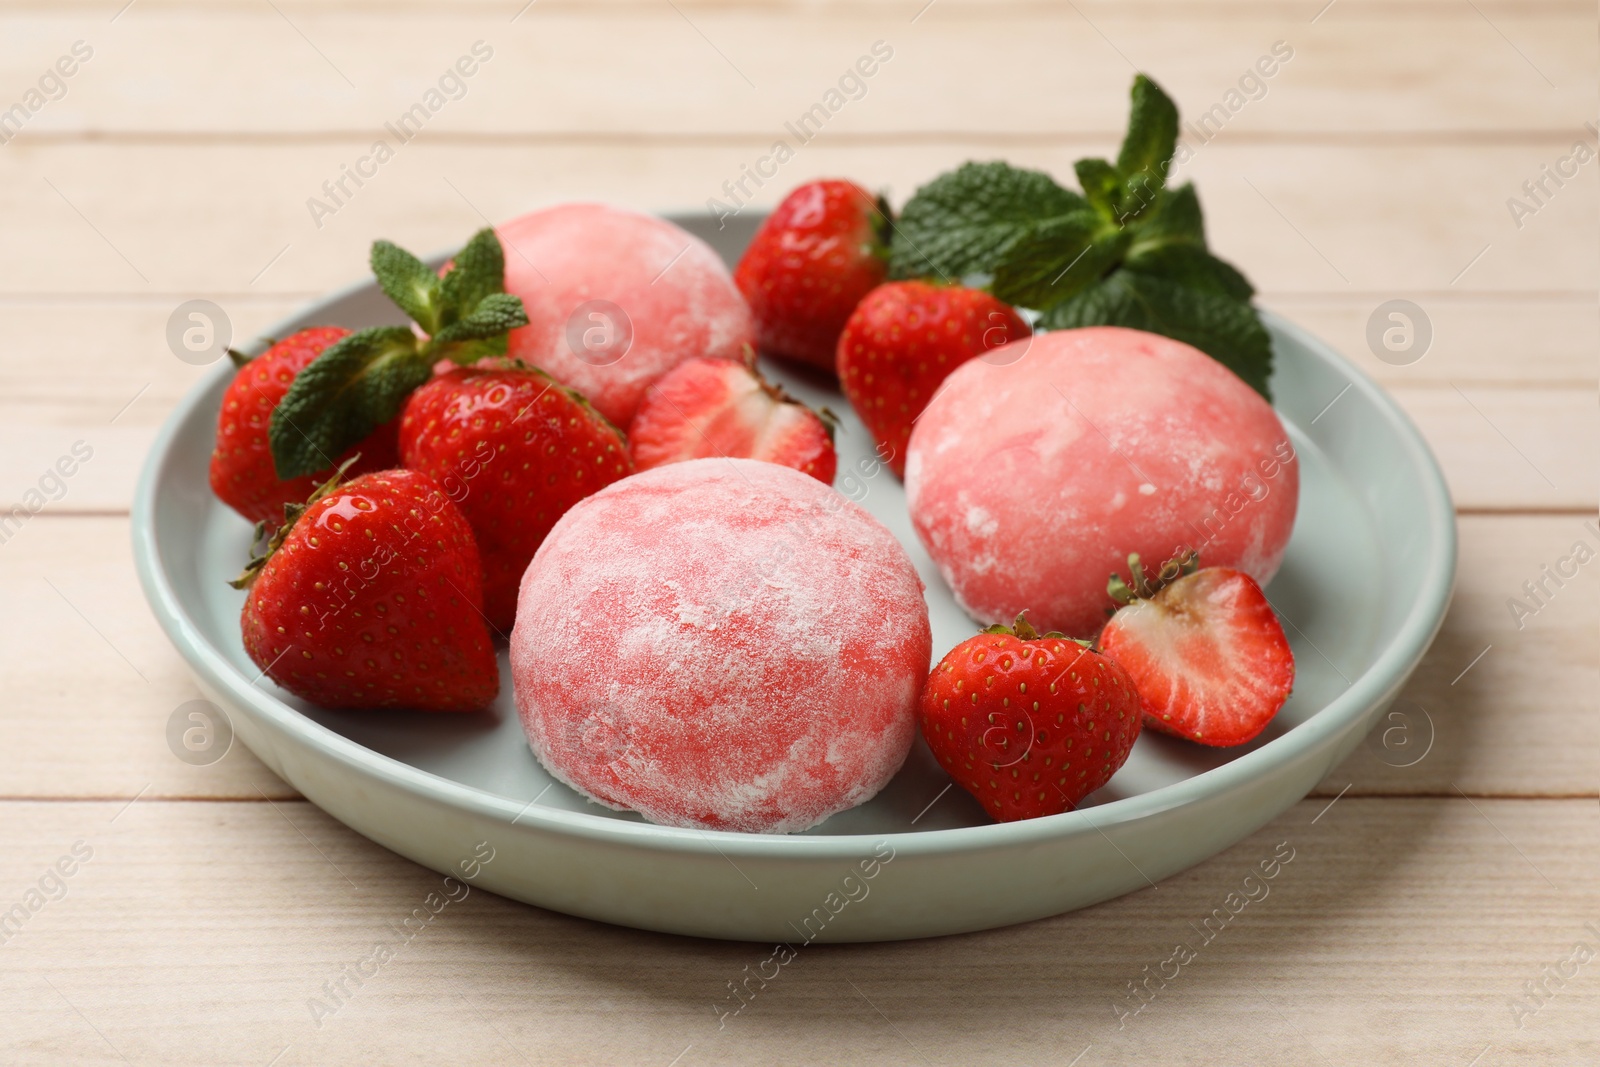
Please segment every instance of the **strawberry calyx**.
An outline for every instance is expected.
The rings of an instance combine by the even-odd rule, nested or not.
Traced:
[[[1132,553],[1128,556],[1130,583],[1114,572],[1109,576],[1107,594],[1121,607],[1140,601],[1152,599],[1163,589],[1178,579],[1196,572],[1199,568],[1199,553],[1192,549],[1188,549],[1163,564],[1154,576],[1147,575],[1143,567],[1138,553]]]
[[[268,536],[268,523],[263,521],[256,524],[251,542],[251,558],[237,578],[230,580],[227,584],[236,589],[245,589],[251,584],[272,556],[279,550],[302,515],[314,505],[331,494],[341,485],[348,470],[360,460],[359,453],[345,460],[326,481],[318,485],[304,503],[285,503],[284,508],[284,521]],[[257,545],[262,546],[258,553]]]
[[[1058,631],[1051,631],[1041,634],[1026,618],[1026,611],[1018,614],[1011,625],[995,624],[983,629],[981,633],[1013,636],[1023,641],[1054,640],[1070,641],[1082,647],[1091,649],[1095,648],[1092,642],[1076,638],[1072,638]]]

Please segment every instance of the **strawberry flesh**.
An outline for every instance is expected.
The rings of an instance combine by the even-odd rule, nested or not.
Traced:
[[[836,472],[837,459],[829,427],[818,414],[767,382],[747,364],[727,359],[697,358],[679,365],[652,385],[631,424],[629,435],[635,466],[641,471],[673,462],[708,457],[749,458],[789,466],[830,485]]]
[[[1221,747],[1246,743],[1261,733],[1289,697],[1295,673],[1292,651],[1273,609],[1254,579],[1232,568],[1211,567],[1177,579],[1153,594],[1120,608],[1099,637],[1103,652],[1124,667],[1136,686],[1147,725],[1202,744]]]

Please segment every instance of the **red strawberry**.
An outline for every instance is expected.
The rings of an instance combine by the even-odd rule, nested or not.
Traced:
[[[695,358],[679,365],[651,385],[630,427],[629,436],[635,466],[640,471],[672,462],[718,456],[755,459],[790,466],[831,485],[838,463],[832,439],[831,416],[819,415],[766,380],[755,370],[753,352],[746,363],[717,358]]]
[[[957,646],[934,667],[921,696],[919,716],[924,737],[939,764],[999,821],[1011,821],[1070,811],[1089,794],[1103,786],[1126,761],[1140,729],[1139,701],[1128,675],[1113,661],[1057,633],[1040,635],[1020,616],[1013,627],[995,626]]]
[[[431,477],[411,471],[392,470],[370,474],[339,485],[338,475],[317,490],[305,506],[290,505],[290,518],[236,584],[248,590],[241,621],[245,651],[270,679],[301,698],[329,708],[405,708],[428,711],[473,711],[489,705],[498,691],[498,668],[490,636],[481,614],[481,573],[476,546],[466,519]]]
[[[1199,569],[1194,554],[1166,565],[1154,583],[1144,577],[1136,555],[1129,557],[1132,587],[1113,575],[1111,596],[1124,604],[1110,620],[1099,639],[1105,655],[1122,665],[1136,685],[1146,723],[1152,727],[1210,746],[1240,745],[1256,737],[1273,718],[1291,693],[1295,671],[1292,652],[1275,613],[1256,582],[1242,571],[1220,567]]]
[[[242,366],[224,393],[210,467],[210,483],[215,495],[250,521],[277,524],[284,520],[284,505],[301,503],[331,475],[334,467],[359,452],[360,460],[351,470],[354,475],[397,466],[396,422],[387,423],[337,457],[322,471],[286,480],[278,479],[268,438],[269,418],[297,375],[320,354],[351,331],[336,327],[313,327],[293,334]]]
[[[760,345],[765,351],[834,372],[838,336],[856,303],[885,278],[887,269],[882,232],[888,224],[886,207],[860,186],[844,180],[822,180],[805,184],[791,192],[759,228],[737,267],[733,278],[754,313]]]
[[[842,389],[876,440],[879,454],[898,476],[903,476],[905,457],[913,423],[949,374],[959,365],[994,348],[1031,335],[1031,329],[1013,308],[981,290],[906,280],[878,286],[857,305],[838,340],[837,361]]]
[[[431,379],[408,398],[401,420],[400,447],[406,467],[432,475],[448,488],[476,533],[483,566],[485,613],[493,629],[507,635],[515,622],[517,596],[522,574],[549,530],[574,503],[632,472],[624,436],[579,395],[533,367],[509,363],[457,368]]]

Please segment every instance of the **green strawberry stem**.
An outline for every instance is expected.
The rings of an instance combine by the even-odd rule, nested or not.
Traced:
[[[412,254],[385,240],[374,241],[370,257],[373,272],[384,293],[428,335],[422,338],[406,326],[373,327],[349,335],[327,349],[298,375],[271,416],[269,440],[278,477],[285,480],[329,468],[337,457],[398,414],[409,394],[431,377],[433,365],[443,358],[462,365],[506,353],[508,331],[529,323],[521,298],[504,292],[504,252],[493,229],[485,228],[474,235],[441,276]]]
[[[1042,634],[1038,632],[1026,618],[1026,611],[1018,614],[1011,625],[996,624],[981,630],[987,634],[1004,634],[1014,636],[1023,641],[1048,640],[1064,640],[1073,642],[1085,648],[1094,649],[1093,643],[1082,639],[1070,638],[1058,631],[1050,631]]]
[[[1154,597],[1163,588],[1180,578],[1196,572],[1199,568],[1199,556],[1196,550],[1188,549],[1163,564],[1153,580],[1146,574],[1138,554],[1134,552],[1128,556],[1129,571],[1131,582],[1125,581],[1116,572],[1110,575],[1107,588],[1108,595],[1119,605],[1126,605]]]
[[[257,547],[266,536],[268,523],[257,522],[251,543],[251,558],[239,576],[227,583],[235,589],[247,588],[283,543],[298,520],[309,508],[332,493],[342,482],[346,473],[360,458],[359,452],[340,464],[330,478],[315,488],[304,503],[286,503],[284,521],[272,533],[259,553]]]

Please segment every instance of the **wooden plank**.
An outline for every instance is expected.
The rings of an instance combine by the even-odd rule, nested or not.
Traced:
[[[126,518],[81,518],[66,520],[36,515],[0,545],[0,625],[0,677],[6,678],[6,698],[0,705],[0,788],[6,796],[78,796],[259,797],[259,789],[275,797],[295,795],[240,744],[208,767],[183,763],[168,746],[166,726],[179,706],[201,696],[179,657],[150,617],[134,573]],[[102,448],[67,484],[90,474],[108,448]]]
[[[562,916],[475,891],[442,911],[329,1014],[314,1024],[308,1002],[361,959],[442,884],[438,876],[386,852],[304,804],[160,803],[5,804],[0,872],[9,905],[77,842],[94,853],[8,943],[0,984],[9,1010],[0,1048],[10,1064],[436,1062],[715,1064],[1027,1062],[1057,1064],[1274,1062],[1391,1065],[1592,1062],[1600,1053],[1594,1026],[1600,995],[1589,964],[1557,985],[1544,977],[1582,945],[1600,945],[1600,901],[1591,872],[1594,801],[1373,800],[1347,797],[1324,813],[1325,800],[1303,802],[1236,847],[1153,888],[1067,916],[961,937],[868,946],[797,947],[795,957],[719,1032],[716,1008],[773,947],[651,935]],[[1200,923],[1247,892],[1256,898],[1207,939]],[[1515,1015],[1513,1005],[1541,980],[1551,992],[1538,1010]],[[1160,966],[1181,943],[1193,954],[1178,972]],[[1143,1001],[1129,991],[1152,974]],[[1285,857],[1264,880],[1260,864]]]
[[[27,88],[79,39],[92,51],[59,100],[46,103],[28,120],[23,137],[64,133],[377,131],[416,103],[479,40],[488,59],[468,80],[447,83],[426,123],[428,130],[484,134],[629,132],[780,135],[782,124],[810,109],[877,40],[891,57],[829,121],[829,130],[859,134],[957,130],[1054,136],[1121,130],[1131,65],[1157,76],[1192,118],[1217,105],[1229,133],[1309,134],[1384,131],[1543,131],[1569,139],[1594,115],[1585,75],[1595,66],[1594,12],[1577,8],[1501,9],[1492,19],[1467,7],[1390,8],[1344,5],[1311,24],[1314,4],[1223,8],[1086,3],[1078,6],[936,4],[913,21],[922,4],[835,6],[821,19],[810,6],[711,5],[692,12],[652,3],[621,8],[603,24],[586,8],[536,5],[512,22],[518,6],[392,9],[380,20],[366,10],[307,4],[166,7],[141,3],[110,26],[73,12],[10,11],[0,18],[0,35],[13,44],[0,64],[0,84]],[[984,77],[947,77],[952,55],[1007,57],[984,65]],[[1237,83],[1264,56],[1271,79]],[[1270,62],[1277,42],[1284,66]]]
[[[177,655],[151,621],[133,574],[125,518],[36,516],[0,548],[0,601],[12,609],[0,615],[0,677],[6,678],[8,699],[0,703],[0,787],[8,796],[148,796],[256,797],[259,788],[276,797],[292,794],[240,747],[208,768],[185,765],[168,750],[164,732],[175,707],[199,695]],[[1442,634],[1403,696],[1407,732],[1376,738],[1328,777],[1323,788],[1335,793],[1354,781],[1354,791],[1449,794],[1458,786],[1476,795],[1555,796],[1595,792],[1595,754],[1600,751],[1600,695],[1593,683],[1600,666],[1600,600],[1595,594],[1600,562],[1589,564],[1564,589],[1545,582],[1552,595],[1520,628],[1505,601],[1525,595],[1522,582],[1543,580],[1541,566],[1556,566],[1579,539],[1600,551],[1600,534],[1585,530],[1578,516],[1468,516],[1461,519],[1462,547],[1458,592]],[[1426,746],[1429,754],[1409,767],[1414,753]]]
[[[314,218],[307,202],[370,146],[367,142],[339,141],[297,146],[232,146],[72,144],[29,148],[15,144],[0,168],[0,214],[7,218],[10,254],[0,266],[0,294],[267,293],[321,292],[362,277],[371,239],[385,235],[421,252],[448,250],[484,223],[565,199],[606,199],[653,210],[701,209],[770,148],[767,142],[695,145],[405,146],[334,213]],[[1282,295],[1341,292],[1397,297],[1451,289],[1544,295],[1592,292],[1600,283],[1600,185],[1570,183],[1518,229],[1504,203],[1549,159],[1539,146],[1231,146],[1219,143],[1201,150],[1179,174],[1200,186],[1213,245],[1269,292]],[[761,190],[747,183],[754,205],[770,205],[804,179],[845,174],[904,199],[920,183],[968,158],[1005,157],[1067,177],[1073,159],[1090,150],[1022,146],[1002,151],[974,143],[892,146],[830,145],[825,138],[803,147]]]
[[[1374,377],[1389,385],[1458,385],[1463,388],[1501,384],[1593,386],[1597,372],[1596,353],[1600,351],[1600,322],[1594,294],[1500,295],[1447,289],[1403,294],[1422,309],[1432,334],[1431,346],[1409,363],[1413,353],[1397,354],[1370,343],[1366,334],[1372,320],[1389,325],[1379,306],[1394,297],[1392,293],[1262,294],[1258,302],[1313,332]]]
[[[1600,414],[1596,414],[1594,388],[1558,390],[1536,388],[1490,390],[1472,387],[1405,387],[1393,388],[1393,394],[1422,431],[1442,466],[1458,507],[1471,509],[1568,508],[1594,509],[1600,477]]]

